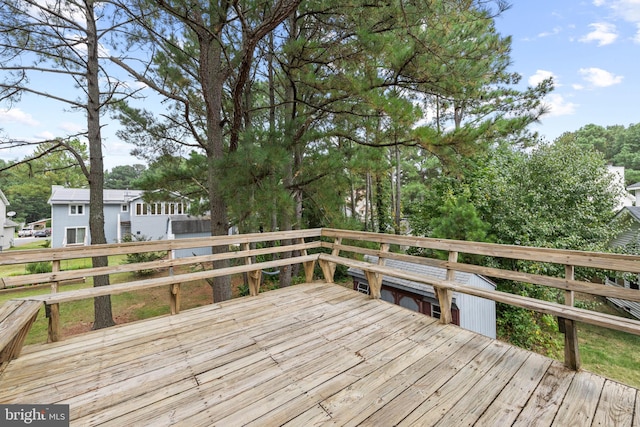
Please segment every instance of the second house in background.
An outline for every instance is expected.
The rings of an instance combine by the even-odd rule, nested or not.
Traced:
[[[122,242],[125,237],[129,235],[140,238],[155,240],[172,238],[169,233],[171,219],[188,218],[189,202],[175,198],[177,200],[148,203],[143,200],[144,190],[121,190],[109,189],[104,191],[104,214],[106,239],[108,243]],[[53,223],[51,247],[61,247],[77,245],[86,245],[90,244],[89,219],[89,189],[69,188],[53,185],[50,199],[52,224]]]

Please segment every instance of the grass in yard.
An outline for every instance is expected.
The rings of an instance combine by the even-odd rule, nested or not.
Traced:
[[[578,323],[579,346],[583,369],[640,389],[640,341],[640,336],[587,324]],[[596,307],[597,311],[629,317],[626,313],[607,304],[601,298]]]

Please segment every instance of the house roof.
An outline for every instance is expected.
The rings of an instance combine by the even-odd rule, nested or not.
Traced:
[[[391,259],[387,259],[384,266],[396,269],[428,276],[445,281],[447,269],[443,268],[430,266]],[[409,290],[433,293],[432,286],[399,278],[387,276],[383,276],[383,282],[395,286]],[[475,275],[495,289],[496,284],[484,277],[476,274],[456,271],[454,280],[461,284],[472,286],[472,279]],[[349,268],[347,273],[352,276],[364,278],[365,276],[361,269]],[[377,264],[378,258],[374,256],[365,256],[365,261]]]
[[[628,212],[635,221],[640,222],[640,206],[626,206],[620,210],[616,216],[617,218],[625,212]]]
[[[7,207],[10,204],[8,200],[2,191],[1,189],[0,191],[0,201],[2,201]]]
[[[15,227],[19,227],[21,225],[8,218],[6,218],[3,226],[5,228]]]
[[[627,187],[627,190],[631,191],[632,190],[636,190],[640,189],[640,182],[636,183],[635,183]]]
[[[52,186],[52,194],[49,200],[48,204],[90,203],[89,202],[90,189],[72,188],[67,188],[60,186]],[[107,189],[103,190],[104,204],[119,204],[128,202],[133,199],[138,197],[145,192],[142,190],[128,190]]]

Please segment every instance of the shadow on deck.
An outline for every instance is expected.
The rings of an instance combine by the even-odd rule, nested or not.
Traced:
[[[569,371],[561,363],[451,325],[441,325],[434,319],[332,284],[314,282],[185,311],[177,315],[151,319],[84,334],[56,343],[29,346],[0,373],[0,403],[70,404],[71,425],[138,425],[233,426],[250,424],[259,426],[361,425],[381,426],[402,425],[481,425],[486,426],[531,425],[638,425],[640,421],[640,396],[637,390],[586,372]]]

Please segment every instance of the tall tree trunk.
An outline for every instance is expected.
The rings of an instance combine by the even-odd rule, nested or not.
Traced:
[[[395,147],[395,161],[396,165],[395,178],[395,210],[394,208],[395,217],[394,226],[396,235],[401,233],[401,229],[400,225],[401,221],[401,172],[400,153],[400,149],[397,144]]]
[[[386,227],[387,225],[385,215],[384,198],[383,181],[381,177],[381,173],[376,173],[375,177],[376,191],[376,197],[375,195],[376,203],[376,210],[378,221],[377,228],[378,226],[378,232],[382,233],[386,232]]]
[[[211,235],[227,235],[229,227],[226,203],[220,190],[218,177],[219,171],[219,163],[225,156],[222,123],[222,102],[224,79],[225,79],[222,68],[222,49],[218,42],[212,38],[200,41],[200,70],[207,115],[207,137],[208,183],[210,218],[210,229]],[[213,302],[229,300],[232,296],[231,281],[229,276],[213,278],[212,284]],[[229,267],[229,260],[222,260],[213,262],[214,269]],[[211,248],[214,254],[227,252],[228,248],[224,246],[216,246]]]
[[[104,201],[103,197],[104,183],[103,157],[100,124],[100,96],[97,29],[94,12],[94,2],[90,0],[85,2],[86,7],[87,43],[87,122],[90,162],[89,182],[90,190],[89,213],[89,225],[91,240],[91,244],[102,244],[107,243],[104,227]],[[114,325],[110,297],[102,296],[94,299],[94,320],[93,329],[98,329]],[[94,276],[94,287],[109,285],[109,275]],[[92,267],[102,267],[108,265],[108,260],[106,256],[92,258]]]
[[[365,201],[364,224],[364,231],[369,231],[369,219],[371,194],[370,179],[370,172],[367,171],[365,178]]]

